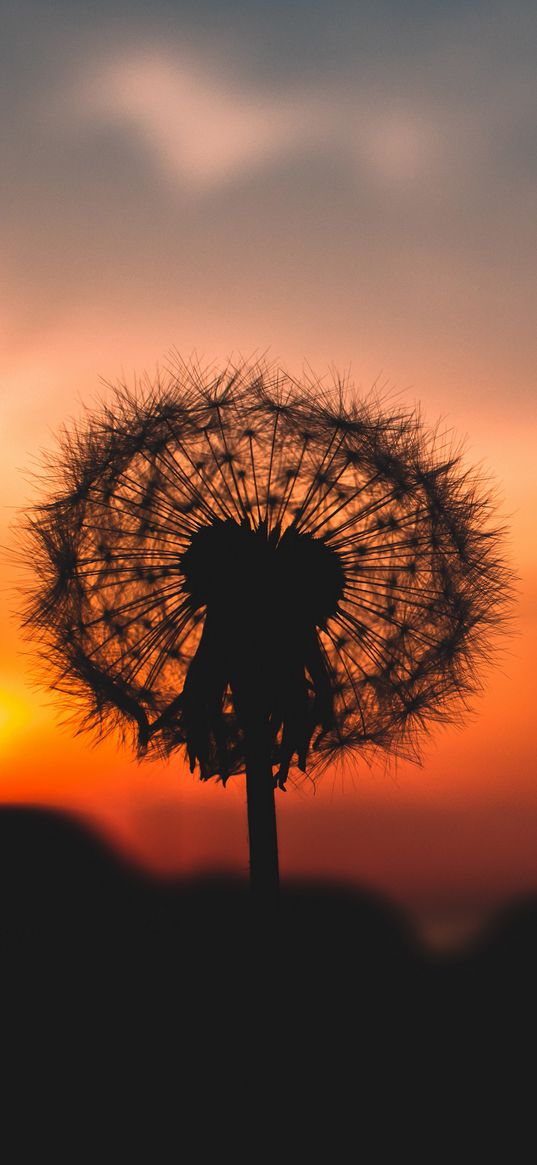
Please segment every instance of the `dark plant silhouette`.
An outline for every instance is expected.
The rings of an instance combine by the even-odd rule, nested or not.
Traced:
[[[83,729],[133,731],[139,755],[168,755],[183,746],[202,780],[246,772],[252,883],[269,894],[278,885],[274,785],[284,788],[291,764],[314,773],[338,757],[382,752],[418,759],[422,732],[434,722],[459,715],[478,686],[476,666],[489,652],[491,633],[505,618],[511,578],[502,556],[501,532],[489,524],[493,505],[476,472],[466,470],[448,439],[425,431],[416,414],[357,396],[341,386],[302,385],[267,367],[228,368],[217,376],[181,364],[163,385],[116,389],[111,401],[61,438],[61,453],[47,463],[54,489],[28,516],[27,529],[36,581],[31,584],[25,621],[30,634],[39,636],[51,686],[73,699]]]

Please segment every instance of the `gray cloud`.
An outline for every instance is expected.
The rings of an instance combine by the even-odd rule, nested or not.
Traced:
[[[214,64],[183,49],[173,53],[163,48],[135,50],[112,57],[105,62],[92,62],[63,106],[68,110],[67,125],[90,123],[120,127],[142,148],[145,160],[152,160],[162,172],[182,184],[203,189],[225,184],[257,169],[263,169],[316,138],[322,107],[313,95],[300,97],[257,92]]]
[[[200,192],[232,183],[291,159],[317,156],[344,162],[352,180],[414,188],[436,179],[452,187],[491,169],[531,107],[531,92],[523,77],[515,85],[497,80],[493,100],[485,87],[454,86],[451,101],[434,82],[445,75],[445,46],[439,53],[432,84],[424,92],[395,75],[371,86],[358,77],[352,85],[343,78],[339,85],[282,84],[277,88],[258,85],[232,68],[231,62],[212,52],[199,53],[183,45],[173,46],[152,42],[91,57],[54,99],[51,122],[61,131],[76,135],[88,128],[112,128],[138,149],[142,164],[153,163],[159,172],[183,187]],[[452,67],[464,73],[464,60]]]

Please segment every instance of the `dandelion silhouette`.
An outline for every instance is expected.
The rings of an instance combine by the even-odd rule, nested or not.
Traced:
[[[490,525],[491,500],[475,472],[467,472],[447,440],[426,432],[415,414],[358,397],[340,386],[328,391],[317,384],[299,385],[287,375],[263,366],[230,368],[215,376],[181,364],[163,385],[116,389],[111,403],[89,416],[85,426],[62,434],[60,454],[47,464],[55,479],[53,495],[32,510],[26,524],[36,581],[30,587],[25,623],[30,634],[39,636],[50,685],[73,701],[81,727],[103,734],[118,727],[134,741],[140,756],[169,755],[183,748],[202,780],[246,773],[252,887],[271,896],[279,883],[274,788],[284,789],[291,766],[317,773],[338,757],[367,756],[380,752],[419,759],[421,738],[432,723],[458,716],[478,687],[477,666],[489,651],[492,632],[505,618],[510,576],[501,554],[501,532]]]

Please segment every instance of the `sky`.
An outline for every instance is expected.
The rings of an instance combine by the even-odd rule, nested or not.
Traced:
[[[165,367],[172,351],[214,363],[266,353],[298,377],[305,366],[350,375],[358,393],[378,382],[465,438],[465,457],[496,481],[518,590],[513,630],[465,729],[441,729],[428,743],[423,765],[329,772],[314,789],[309,782],[278,799],[282,873],[342,879],[387,893],[425,918],[482,914],[514,894],[537,889],[537,793],[532,685],[537,646],[535,292],[537,155],[535,49],[537,14],[533,4],[295,2],[99,3],[1,2],[0,73],[3,79],[0,310],[0,543],[13,549],[17,509],[34,497],[28,475],[63,423],[79,416],[110,383]],[[0,801],[59,806],[90,820],[126,853],[161,873],[247,869],[245,790],[242,781],[201,786],[180,763],[139,765],[109,742],[96,748],[59,727],[54,708],[32,682],[32,666],[16,620],[18,574],[8,548],[0,557]]]

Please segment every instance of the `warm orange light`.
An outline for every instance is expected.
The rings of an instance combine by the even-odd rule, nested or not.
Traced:
[[[29,718],[35,714],[29,698],[13,687],[0,683],[0,750],[4,750],[8,746],[15,743],[16,739],[23,735]]]

